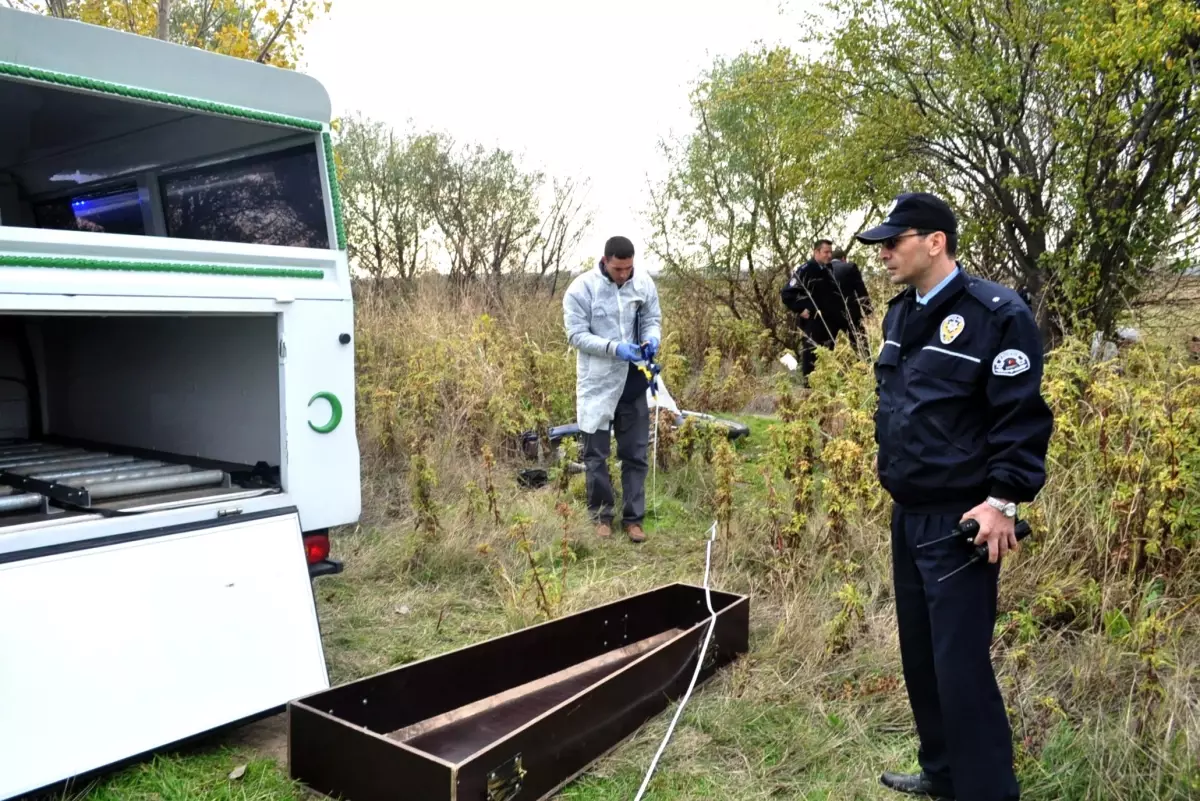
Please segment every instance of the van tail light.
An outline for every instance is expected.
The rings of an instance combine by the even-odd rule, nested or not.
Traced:
[[[310,565],[321,562],[328,558],[330,554],[330,542],[327,534],[322,533],[320,534],[306,534],[303,539],[307,562]]]

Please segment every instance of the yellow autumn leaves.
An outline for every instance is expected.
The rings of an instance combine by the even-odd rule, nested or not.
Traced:
[[[167,38],[172,42],[284,68],[295,68],[301,55],[303,36],[318,17],[330,13],[331,0],[168,0]],[[150,37],[158,37],[161,0],[62,0],[55,2],[40,0],[25,0],[18,4],[26,10],[41,12]]]

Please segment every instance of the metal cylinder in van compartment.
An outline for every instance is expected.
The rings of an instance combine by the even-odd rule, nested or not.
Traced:
[[[0,512],[5,512],[36,508],[40,506],[43,500],[43,496],[35,493],[19,493],[15,494],[0,495]]]
[[[90,452],[76,448],[74,449],[60,449],[52,451],[40,451],[34,454],[29,454],[4,458],[0,458],[0,469],[7,470],[29,466],[55,464],[87,459],[97,460],[108,458],[110,454]]]
[[[169,475],[98,484],[87,487],[92,500],[173,490],[223,485],[226,474],[219,470],[202,470],[179,475]]]
[[[96,480],[92,477],[108,476],[168,467],[167,462],[157,461],[139,461],[124,461],[111,465],[106,465],[91,467],[79,467],[68,469],[57,468],[54,472],[44,472],[34,473],[31,477],[39,480],[65,482],[69,479],[85,479]],[[186,472],[189,468],[183,465],[169,466],[177,472]]]

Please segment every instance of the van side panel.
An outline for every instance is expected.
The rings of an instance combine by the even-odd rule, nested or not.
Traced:
[[[0,615],[0,799],[6,799],[283,705],[291,699],[329,686],[312,592],[305,566],[297,515],[273,513],[265,517],[160,534],[145,531],[133,540],[0,564],[0,607],[14,613]]]

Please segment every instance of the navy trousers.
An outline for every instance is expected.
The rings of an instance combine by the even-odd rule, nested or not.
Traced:
[[[939,584],[938,578],[963,565],[972,554],[958,538],[921,548],[917,547],[951,533],[962,514],[916,514],[894,507],[892,523],[893,575],[903,672],[920,742],[918,758],[924,772],[959,801],[1018,801],[1019,790],[1014,770],[1011,728],[989,655],[995,624],[1000,564],[977,563]]]

